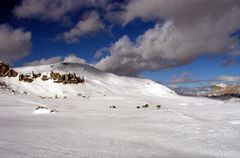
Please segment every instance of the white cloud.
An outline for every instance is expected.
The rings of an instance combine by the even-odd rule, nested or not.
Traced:
[[[64,57],[62,56],[51,57],[49,58],[45,58],[38,60],[33,61],[25,63],[24,62],[24,66],[33,66],[44,65],[48,65],[57,63],[61,62],[65,62],[78,63],[85,64],[86,62],[85,60],[78,57],[73,54],[70,54]]]
[[[74,43],[78,41],[78,40],[84,36],[91,35],[97,33],[99,31],[104,29],[104,25],[101,21],[101,20],[99,16],[96,12],[92,12],[84,19],[79,21],[74,28],[72,28],[69,32],[65,32],[63,35],[63,39],[68,43]]]
[[[31,33],[29,32],[25,32],[22,28],[14,29],[10,26],[6,24],[2,24],[1,26],[0,24],[0,60],[7,62],[12,62],[18,60],[27,55],[31,52]]]
[[[60,62],[64,59],[60,56],[55,56],[57,57],[53,57],[46,59],[44,58],[39,60],[31,61],[33,62],[24,63],[25,66],[31,66],[44,65],[48,65]]]
[[[224,75],[220,76],[216,78],[214,79],[218,81],[232,82],[240,82],[240,76],[235,76]]]
[[[15,15],[21,18],[38,18],[42,20],[62,20],[66,14],[72,11],[79,9],[79,8],[92,6],[97,7],[104,7],[106,4],[105,0],[100,1],[94,0],[22,0],[21,4],[19,6],[15,7],[14,11]]]
[[[108,71],[123,75],[136,75],[145,70],[155,70],[173,67],[188,64],[201,54],[220,54],[231,49],[230,47],[236,42],[236,38],[228,36],[233,32],[240,27],[240,1],[234,0],[230,1],[222,0],[194,0],[181,0],[132,0],[123,8],[123,12],[117,14],[116,18],[124,23],[128,23],[136,18],[140,18],[144,20],[155,20],[159,21],[164,20],[164,23],[156,24],[153,28],[148,30],[143,34],[138,37],[136,41],[130,41],[128,36],[123,36],[109,48],[108,48],[110,55],[100,61],[100,62],[95,65],[102,70]]]

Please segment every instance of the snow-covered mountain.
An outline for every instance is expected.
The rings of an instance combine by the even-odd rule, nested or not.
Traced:
[[[41,73],[41,76],[45,75],[50,77],[50,72],[57,72],[63,74],[70,73],[74,73],[78,76],[84,76],[85,82],[81,84],[71,84],[65,85],[61,83],[54,83],[54,81],[50,79],[46,81],[42,81],[41,77],[34,79],[31,83],[19,81],[19,77],[8,77],[0,78],[3,81],[13,89],[20,93],[26,93],[31,95],[47,97],[56,97],[54,96],[63,97],[67,97],[82,96],[89,97],[93,96],[120,95],[122,96],[127,95],[134,95],[159,96],[176,95],[175,92],[162,85],[159,84],[151,80],[145,79],[134,78],[132,77],[118,76],[114,74],[103,72],[91,66],[86,64],[74,63],[58,63],[51,65],[29,66],[26,67],[16,68],[14,70],[20,74],[27,74],[31,75],[32,72],[37,73]]]
[[[223,83],[219,83],[215,85],[215,87],[224,88],[228,86],[227,84]]]

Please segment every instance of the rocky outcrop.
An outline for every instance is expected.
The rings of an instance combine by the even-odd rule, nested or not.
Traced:
[[[37,73],[37,74],[33,72],[35,71],[32,71],[32,78],[36,79],[37,78],[41,77],[41,73]]]
[[[17,77],[18,73],[14,70],[13,69],[9,69],[5,74],[4,78],[5,77]]]
[[[0,77],[5,77],[5,73],[10,69],[9,65],[4,63],[0,63]]]
[[[240,98],[240,85],[227,85],[229,86],[219,88],[218,86],[217,88],[215,87],[214,86],[211,93],[207,95],[207,97],[214,98],[214,99],[227,100],[233,98]]]
[[[55,82],[53,83],[73,84],[77,84],[86,82],[83,76],[82,77],[76,76],[76,74],[75,73],[71,73],[61,74],[57,72],[53,72],[53,70],[50,74],[50,78],[48,75],[41,75],[41,73],[35,73],[33,70],[31,74],[20,74],[19,77],[18,74],[15,70],[11,69],[9,65],[4,63],[0,63],[0,77],[17,77],[17,75],[19,79],[19,81],[22,81],[30,83],[34,81],[34,79],[40,78],[40,76],[43,81],[46,81],[50,79],[51,79]]]
[[[0,63],[0,77],[17,77],[18,74],[15,70],[11,69],[9,65],[4,63]]]
[[[228,95],[240,95],[240,85],[228,85],[228,86],[220,88],[219,87],[217,88],[213,88],[212,92],[208,95],[213,96]]]
[[[22,81],[30,83],[33,82],[33,78],[29,75],[25,75],[21,74],[19,76],[19,81]]]
[[[85,81],[84,77],[80,77],[76,76],[76,74],[75,73],[71,74],[71,73],[66,74],[62,74],[62,76],[60,73],[54,72],[52,71],[50,74],[50,78],[54,80],[55,83],[71,84],[73,84],[84,83]]]

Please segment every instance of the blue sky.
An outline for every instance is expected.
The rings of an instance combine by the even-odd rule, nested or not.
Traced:
[[[177,0],[170,4],[167,0],[150,0],[150,6],[144,0],[134,1],[104,1],[99,2],[92,0],[81,1],[63,0],[50,1],[42,0],[38,1],[22,0],[11,0],[9,1],[1,2],[0,21],[0,60],[8,62],[15,66],[27,65],[33,61],[36,63],[42,59],[46,60],[59,56],[62,58],[70,54],[82,59],[102,70],[122,75],[136,76],[153,79],[166,84],[190,85],[192,86],[199,85],[202,81],[217,82],[239,81],[240,71],[239,72],[240,55],[239,44],[240,12],[235,10],[240,8],[239,2],[234,0],[229,2],[216,1],[210,4],[210,0],[205,0],[199,5],[197,1],[193,3],[187,1],[181,6]],[[95,58],[96,52],[100,52],[101,56]],[[19,32],[17,36],[14,33],[17,29]],[[203,13],[200,8],[205,9]]]

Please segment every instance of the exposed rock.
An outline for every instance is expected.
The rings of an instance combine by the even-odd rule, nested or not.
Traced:
[[[10,66],[7,64],[1,62],[0,65],[0,77],[5,77],[5,73],[9,71],[8,70],[10,69]]]
[[[46,99],[47,97],[42,96],[38,96],[42,99]]]
[[[4,93],[11,93],[18,94],[20,93],[16,90],[14,88],[13,90],[11,86],[6,84],[6,82],[2,81],[0,81],[0,91],[2,91]]]
[[[18,73],[14,70],[13,69],[9,69],[4,75],[4,77],[17,77]]]
[[[18,74],[15,70],[11,69],[9,65],[4,63],[0,63],[0,77],[16,77]]]
[[[148,108],[149,106],[150,105],[146,104],[141,107],[143,108]]]
[[[140,109],[140,106],[135,107],[138,109]]]
[[[225,87],[219,88],[220,87],[216,88],[213,88],[212,92],[208,95],[210,97],[215,96],[230,95],[234,95],[232,96],[236,95],[236,96],[240,95],[240,85],[230,85]]]
[[[47,75],[43,75],[41,79],[44,81],[50,80],[49,79]]]
[[[34,111],[33,113],[38,114],[52,113],[54,113],[58,111],[55,109],[50,109],[46,106],[42,105],[39,105]]]
[[[32,78],[35,79],[41,77],[41,73],[39,73],[35,74],[33,70],[32,72]]]
[[[160,110],[161,106],[162,105],[156,105],[157,109]]]
[[[56,109],[52,109],[51,108],[50,113],[54,113],[58,111]]]
[[[56,80],[61,80],[61,76],[60,73],[56,73],[52,71],[51,70],[50,77],[51,79]]]
[[[35,110],[42,109],[47,109],[47,107],[43,105],[39,105]]]
[[[114,106],[110,106],[109,108],[116,108],[116,106],[112,105]]]
[[[229,86],[216,87],[218,88],[214,87],[213,86],[212,92],[205,96],[207,97],[215,99],[223,100],[225,101],[236,98],[240,98],[240,85],[227,85]]]
[[[84,83],[85,81],[84,77],[77,77],[75,73],[71,74],[71,73],[66,74],[62,74],[62,75],[59,73],[51,71],[50,76],[50,78],[54,80],[54,83],[58,83],[69,84],[73,84]]]
[[[30,83],[34,81],[33,80],[30,75],[26,75],[20,74],[19,77],[19,81],[22,81]]]

